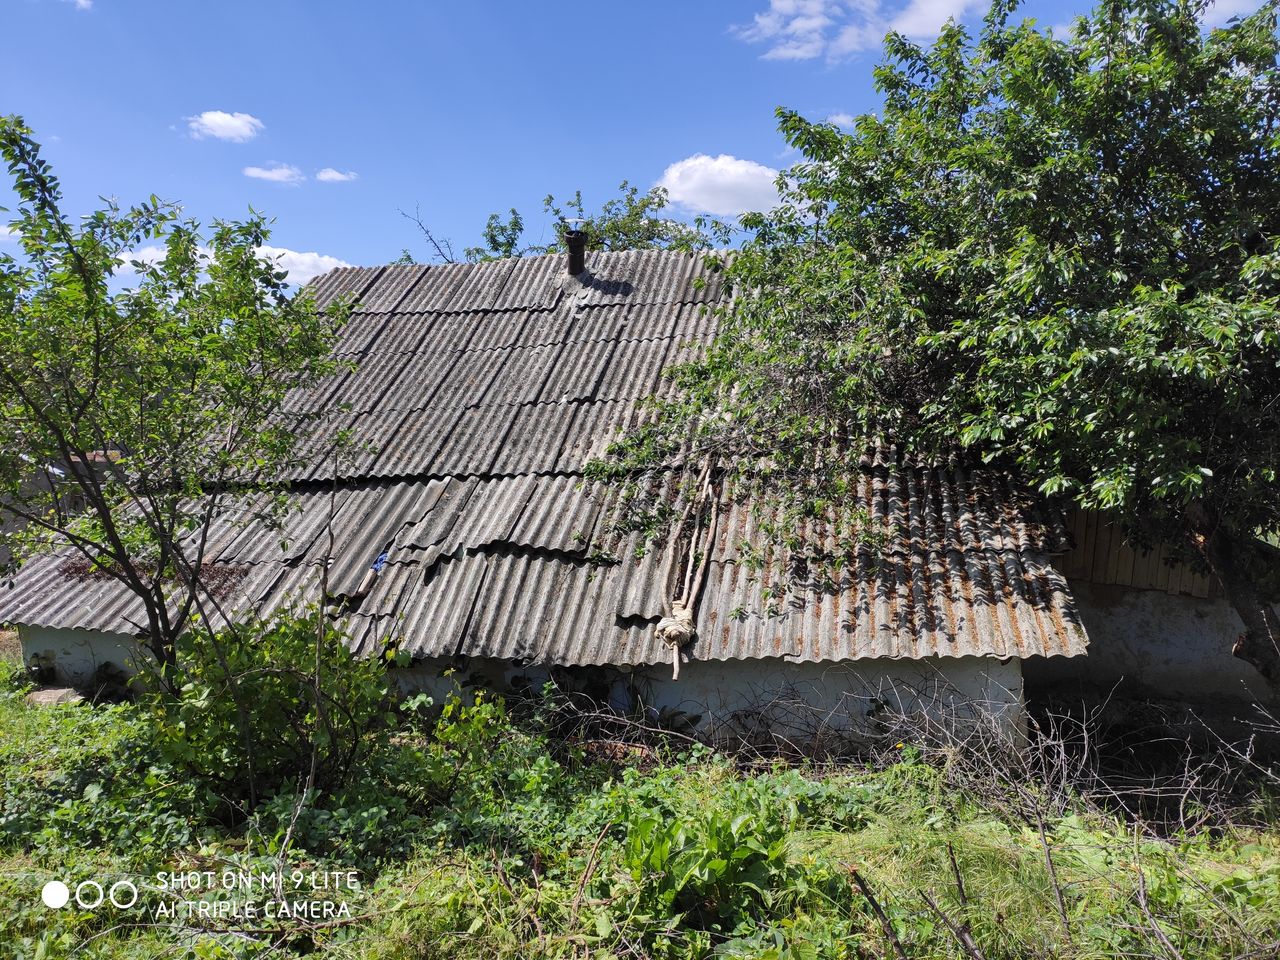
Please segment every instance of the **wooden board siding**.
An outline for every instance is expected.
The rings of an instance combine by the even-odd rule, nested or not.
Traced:
[[[1057,558],[1055,565],[1065,577],[1097,584],[1124,586],[1204,598],[1221,597],[1221,590],[1215,579],[1207,574],[1197,573],[1185,564],[1168,562],[1172,552],[1162,545],[1145,552],[1126,546],[1121,528],[1106,515],[1097,511],[1075,509],[1068,512],[1067,527],[1075,546]]]

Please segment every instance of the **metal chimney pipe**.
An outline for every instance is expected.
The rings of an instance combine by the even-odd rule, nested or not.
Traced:
[[[574,228],[566,228],[563,233],[563,238],[568,251],[568,273],[572,276],[577,276],[585,270],[585,257],[588,235],[586,231]]]

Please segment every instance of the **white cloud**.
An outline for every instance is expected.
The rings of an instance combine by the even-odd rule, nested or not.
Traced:
[[[268,167],[248,166],[243,169],[243,174],[248,177],[282,184],[295,185],[303,181],[307,178],[298,167],[289,164],[277,163]]]
[[[242,143],[252,139],[265,129],[263,122],[250,114],[237,112],[232,113],[216,110],[209,110],[187,119],[190,135],[195,139],[213,138],[238,143]]]
[[[923,39],[935,37],[948,19],[961,20],[966,14],[989,6],[984,0],[911,0],[907,7],[895,15],[890,22],[890,29],[912,38]]]
[[[159,245],[148,245],[128,252],[125,259],[120,261],[122,265],[120,273],[133,273],[132,261],[140,261],[148,265],[154,264],[164,258],[167,251],[166,247]],[[200,250],[202,254],[208,255],[209,249],[201,246]]]
[[[784,60],[809,59],[822,55],[827,44],[827,32],[842,12],[842,5],[832,0],[770,0],[769,9],[755,15],[751,24],[732,28],[737,35],[748,42],[767,42],[770,48],[762,55],[766,59],[779,59]]]
[[[666,189],[671,201],[691,211],[709,213],[716,216],[734,216],[750,210],[768,210],[778,203],[778,194],[774,183],[779,171],[758,163],[724,154],[714,157],[703,154],[697,154],[667,166],[658,185]]]
[[[828,116],[825,122],[842,128],[848,129],[854,126],[856,119],[853,115],[846,113],[836,113]]]
[[[289,283],[300,285],[321,274],[333,269],[350,266],[347,262],[335,257],[314,252],[299,252],[288,249],[265,245],[258,248],[261,257],[275,260],[279,267],[287,272]]]
[[[315,180],[322,182],[346,182],[358,179],[358,174],[354,171],[343,172],[331,167],[327,167],[322,169],[315,174]]]
[[[988,7],[990,0],[768,0],[768,8],[755,15],[750,23],[731,27],[731,32],[744,41],[765,46],[762,59],[781,60],[807,60],[819,58],[835,61],[865,51],[879,48],[887,32],[898,32],[915,41],[928,41],[936,36],[949,18],[962,22]],[[1203,16],[1207,27],[1224,26],[1231,18],[1248,14],[1257,9],[1260,0],[1212,0]],[[1071,32],[1060,24],[1052,29],[1055,36],[1065,39]]]
[[[0,243],[13,242],[17,242],[17,233],[9,227],[0,224]]]
[[[274,246],[264,245],[258,248],[259,257],[273,262],[288,273],[288,280],[291,284],[300,285],[329,270],[351,265],[339,258],[314,252],[301,252]],[[117,273],[122,276],[135,273],[130,261],[140,261],[146,264],[152,264],[162,259],[166,253],[166,247],[154,244],[141,247],[129,252]],[[201,246],[201,256],[208,257],[212,252],[209,248]]]
[[[746,42],[767,44],[763,59],[800,60],[822,57],[833,60],[878,47],[888,32],[896,31],[918,41],[934,38],[948,18],[960,19],[988,5],[986,0],[875,0],[769,0],[769,9],[755,15],[751,24],[731,28],[733,32]],[[1245,0],[1222,0],[1231,3]]]
[[[93,4],[93,0],[68,0],[68,2],[72,2],[77,10],[86,11],[92,9]]]

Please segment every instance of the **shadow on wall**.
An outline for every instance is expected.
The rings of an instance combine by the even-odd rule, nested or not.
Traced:
[[[106,686],[123,690],[128,677],[137,673],[150,656],[135,638],[124,635],[74,629],[22,626],[18,631],[22,661],[43,684],[58,684],[87,692]]]
[[[667,664],[633,668],[597,667],[564,669],[477,659],[423,661],[392,673],[400,689],[407,692],[426,692],[439,702],[453,690],[484,689],[506,694],[537,694],[549,680],[563,693],[650,725],[730,746],[801,755],[850,753],[871,742],[912,735],[904,731],[928,731],[936,741],[970,734],[974,726],[1001,729],[1006,738],[1020,739],[1025,732],[1020,661],[973,657],[918,660],[864,660],[842,663],[787,662],[780,658],[719,661],[691,661],[683,667],[679,681],[673,681]]]
[[[1280,700],[1253,668],[1232,656],[1230,647],[1243,628],[1238,616],[1226,601],[1170,594],[1166,592],[1074,581],[1070,583],[1090,643],[1087,656],[1069,659],[1034,657],[1024,661],[1023,670],[1029,697],[1058,696],[1093,698],[1109,696],[1177,701],[1192,707],[1228,712],[1256,703],[1275,704]]]

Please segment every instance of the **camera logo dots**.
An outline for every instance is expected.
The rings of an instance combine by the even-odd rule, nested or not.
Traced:
[[[51,909],[59,909],[66,905],[70,898],[70,891],[67,885],[62,881],[54,880],[46,883],[42,888],[41,897],[44,904]]]
[[[137,903],[139,895],[136,885],[129,880],[119,880],[104,889],[103,885],[93,880],[85,880],[77,885],[74,892],[74,900],[77,907],[86,910],[93,910],[102,906],[106,900],[118,909],[128,909]],[[65,882],[58,880],[53,880],[44,884],[41,891],[41,899],[49,909],[59,909],[67,905],[72,899],[72,892]]]

